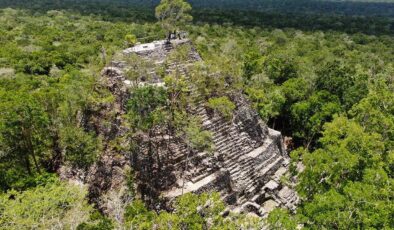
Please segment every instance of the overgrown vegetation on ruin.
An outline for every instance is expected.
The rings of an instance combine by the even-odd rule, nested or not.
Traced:
[[[298,226],[308,229],[394,229],[394,61],[393,14],[382,17],[364,17],[326,14],[321,17],[314,14],[265,12],[198,9],[192,12],[195,21],[188,23],[190,17],[185,18],[182,26],[203,58],[205,65],[196,64],[191,77],[200,95],[208,101],[208,107],[231,120],[234,104],[228,96],[229,92],[243,93],[247,96],[260,116],[271,127],[293,139],[292,166],[299,179],[297,189],[303,201],[295,214],[277,208],[267,219],[273,229],[294,229]],[[120,8],[116,4],[112,7],[85,7],[72,4],[46,5],[36,1],[32,4],[19,0],[7,4],[13,8],[0,8],[0,228],[15,229],[58,227],[84,229],[109,229],[118,227],[119,223],[98,213],[85,199],[86,189],[77,185],[70,186],[57,178],[56,173],[62,164],[84,171],[97,161],[103,149],[103,138],[84,122],[85,116],[96,111],[104,104],[113,102],[114,98],[99,80],[100,71],[122,50],[137,42],[147,42],[165,38],[169,31],[174,29],[170,21],[161,20],[164,27],[154,21],[153,9],[147,8]],[[164,77],[169,88],[138,87],[132,92],[135,96],[127,102],[127,120],[135,134],[152,131],[155,126],[161,125],[175,129],[196,149],[208,151],[211,147],[210,134],[200,130],[198,122],[192,117],[184,117],[185,97],[181,80],[172,75]],[[239,215],[223,220],[224,205],[215,194],[192,195],[188,194],[177,199],[174,212],[156,212],[149,210],[137,198],[127,207],[123,219],[126,226],[148,229],[158,226],[162,229],[211,229],[259,227],[259,220]],[[129,80],[137,82],[143,71],[137,67],[128,74]],[[298,162],[302,162],[306,170],[300,173],[295,170]],[[214,204],[203,210],[199,209],[208,202]]]

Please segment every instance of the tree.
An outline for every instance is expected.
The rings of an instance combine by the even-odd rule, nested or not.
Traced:
[[[142,201],[138,200],[136,200],[126,207],[126,208],[124,216],[125,225],[129,228],[145,229],[147,230],[152,229],[153,225],[153,221],[157,218],[157,214],[154,212],[147,209]]]
[[[153,168],[155,163],[157,163],[157,170],[162,170],[162,159],[163,155],[159,153],[159,149],[157,146],[157,134],[159,130],[162,135],[163,128],[168,127],[169,122],[168,99],[168,95],[166,89],[162,87],[151,86],[147,86],[139,87],[134,90],[127,104],[127,116],[132,132],[130,133],[131,141],[131,147],[133,151],[133,154],[137,154],[137,150],[141,149],[141,145],[145,151],[146,149],[149,160],[143,167],[146,169],[145,176],[150,177],[154,172]],[[154,186],[152,180],[146,180],[141,183],[152,183],[148,186]],[[141,136],[145,136],[144,140],[141,140]]]
[[[191,154],[198,152],[202,152],[205,151],[209,153],[212,153],[214,147],[212,133],[201,128],[201,121],[195,117],[185,118],[185,116],[181,116],[185,121],[176,122],[182,124],[178,126],[178,135],[186,144],[188,150],[184,164],[184,170],[182,174],[182,195],[185,184],[185,173],[188,169],[189,161]]]
[[[0,225],[0,229],[28,229],[32,228],[43,229],[76,229],[78,225],[84,222],[89,222],[89,216],[94,209],[89,205],[85,199],[87,193],[86,189],[79,186],[57,181],[56,182],[30,189],[23,192],[10,191],[6,194],[0,195],[0,208],[1,212]]]
[[[226,90],[226,86],[225,82],[224,75],[218,74],[212,65],[210,65],[204,62],[194,63],[190,76],[190,84],[194,85],[196,91],[198,94],[194,99],[194,101],[199,101],[202,99],[208,99],[215,96],[223,95]]]
[[[292,78],[296,78],[298,74],[297,72],[297,68],[295,63],[292,58],[280,56],[276,57],[268,58],[266,62],[265,63],[265,71],[270,79],[272,79],[275,83],[276,84],[281,84],[288,80]]]
[[[170,40],[172,31],[177,31],[187,23],[193,20],[191,15],[189,14],[192,9],[191,5],[183,0],[161,0],[160,4],[156,7],[156,11],[155,15],[161,24],[164,30],[168,32],[168,41]]]
[[[323,136],[320,140],[321,147],[312,153],[306,151],[301,155],[305,169],[299,176],[300,182],[297,186],[300,195],[304,198],[304,202],[299,211],[304,217],[306,227],[314,229],[358,229],[362,228],[379,229],[393,228],[394,224],[392,217],[394,210],[392,203],[394,195],[394,179],[390,173],[390,165],[393,161],[387,159],[386,155],[392,155],[392,151],[385,148],[382,136],[376,133],[369,133],[356,122],[343,117],[336,117],[331,123],[327,123],[324,127]]]
[[[95,162],[100,152],[101,148],[101,144],[100,139],[78,127],[65,127],[60,130],[60,144],[64,151],[64,160],[74,166],[85,169]]]
[[[111,219],[102,215],[99,211],[94,211],[90,216],[89,220],[80,224],[77,226],[76,230],[108,230],[115,229],[114,225]]]
[[[187,45],[180,45],[182,46],[177,46],[175,50],[168,56],[166,60],[166,64],[174,65],[174,69],[166,76],[164,78],[165,86],[166,84],[169,100],[169,107],[171,115],[171,123],[174,123],[175,115],[176,111],[186,112],[182,111],[186,107],[187,101],[186,93],[189,91],[188,86],[185,75],[184,76],[183,71],[187,71],[184,66],[188,59],[191,47]],[[169,124],[173,126],[175,124]],[[170,127],[171,130],[174,127]]]
[[[373,87],[367,97],[363,99],[350,110],[350,114],[359,122],[362,127],[369,131],[376,132],[382,135],[388,148],[394,148],[394,104],[393,100],[394,96],[394,92],[387,87],[381,84],[376,85],[378,86]]]
[[[331,120],[333,115],[337,113],[341,112],[341,107],[339,101],[337,97],[332,95],[325,91],[321,91],[314,94],[305,101],[301,101],[296,103],[291,106],[291,122],[294,128],[294,136],[303,142],[304,147],[309,148],[313,142],[319,138],[323,125]]]
[[[209,131],[203,130],[201,129],[201,125],[199,121],[195,118],[191,118],[188,122],[188,124],[184,129],[186,142],[191,149],[195,151],[201,151],[199,152],[206,151],[210,152],[213,150],[213,146],[212,135]]]
[[[135,54],[131,54],[131,56],[126,59],[127,65],[128,67],[126,71],[126,79],[130,81],[133,89],[139,87],[141,82],[146,82],[150,80],[149,77],[149,70],[154,68],[149,63],[137,55]]]
[[[11,92],[4,92],[0,91],[0,95],[2,99],[0,102],[0,145],[2,147],[3,159],[6,158],[24,167],[26,171],[30,175],[34,173],[32,165],[35,167],[35,172],[41,173],[41,166],[39,160],[43,155],[47,146],[46,137],[48,130],[48,117],[44,110],[34,97],[29,93],[17,91]]]
[[[251,80],[252,76],[253,76],[262,72],[263,67],[262,64],[264,60],[264,59],[259,53],[255,52],[248,52],[247,54],[246,52],[244,59],[243,69],[244,75],[243,73],[244,80],[249,81]]]
[[[149,86],[141,87],[136,89],[132,92],[132,96],[127,105],[128,111],[128,117],[131,123],[131,126],[134,132],[141,131],[148,131],[157,125],[161,124],[165,121],[166,117],[165,112],[167,104],[168,95],[165,89],[161,87]]]
[[[316,86],[318,90],[325,90],[338,97],[341,103],[346,110],[350,109],[352,105],[356,103],[364,97],[365,97],[368,91],[367,86],[367,75],[362,72],[358,72],[352,67],[350,63],[345,63],[339,60],[335,60],[324,65],[321,69],[317,71],[318,76],[316,80]]]
[[[247,94],[253,103],[253,105],[257,110],[260,116],[264,121],[268,121],[273,118],[273,128],[275,128],[276,118],[277,116],[281,115],[282,109],[286,101],[286,99],[278,88],[270,86],[271,87],[262,87],[262,88],[254,86],[247,88],[246,91]]]

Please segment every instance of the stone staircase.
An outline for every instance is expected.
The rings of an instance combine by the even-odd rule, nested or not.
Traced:
[[[276,195],[281,187],[277,186],[274,190],[266,191],[265,185],[270,182],[280,184],[280,177],[287,171],[287,167],[289,160],[286,154],[282,152],[282,148],[278,144],[281,138],[280,133],[269,129],[267,136],[261,138],[261,146],[246,133],[239,130],[249,129],[242,123],[237,124],[217,115],[210,117],[203,103],[200,103],[190,111],[201,118],[203,129],[210,131],[212,134],[215,147],[215,155],[220,161],[220,170],[228,172],[231,184],[232,192],[224,191],[220,191],[224,199],[230,196],[235,196],[237,201],[233,204],[234,210],[242,212],[250,210],[249,206],[252,205],[256,211],[258,215],[264,216],[266,212],[263,207],[264,203],[259,203],[257,198],[262,197],[271,197],[276,204],[285,206],[291,208],[296,208],[293,204],[299,202],[294,192],[287,200]],[[191,174],[190,183],[183,189],[186,191],[191,191],[195,192],[204,191],[207,186],[213,186],[218,181],[211,177],[216,173],[213,169],[208,170],[206,166],[198,168],[197,173]],[[169,196],[178,195],[179,188],[164,194]],[[209,184],[205,183],[198,184],[199,182],[209,177]],[[286,205],[290,201],[291,205]]]
[[[169,190],[161,192],[163,196],[171,199],[187,192],[219,191],[224,200],[229,203],[234,211],[245,212],[252,212],[264,217],[273,207],[282,206],[294,209],[298,201],[298,197],[294,191],[281,183],[280,179],[288,170],[289,158],[283,147],[282,139],[280,133],[267,127],[261,121],[256,112],[252,110],[242,95],[235,95],[240,101],[235,101],[236,107],[232,120],[228,120],[217,114],[208,111],[205,105],[205,101],[199,101],[194,105],[190,105],[188,109],[190,113],[199,117],[202,123],[202,128],[212,133],[215,150],[213,154],[203,153],[191,153],[185,144],[171,143],[169,147],[172,153],[171,160],[175,170],[179,170],[177,182]],[[188,67],[201,59],[197,52],[192,47],[189,60],[184,63],[168,63],[166,58],[177,45],[190,44],[186,39],[175,44],[161,43],[162,45],[145,53],[141,52],[136,54],[160,64],[166,63],[167,74],[176,71],[188,80]],[[191,83],[189,87],[191,97],[199,98],[198,94]]]

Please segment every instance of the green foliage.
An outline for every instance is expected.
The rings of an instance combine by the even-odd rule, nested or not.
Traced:
[[[94,211],[90,216],[90,218],[88,222],[86,222],[82,223],[77,226],[76,230],[109,230],[114,229],[114,225],[110,219],[104,216],[100,213],[98,211]]]
[[[282,210],[274,211],[269,218],[272,228],[291,229],[298,223],[309,229],[393,229],[394,122],[393,99],[393,54],[392,19],[381,17],[353,17],[349,15],[392,9],[383,4],[328,3],[316,8],[320,1],[296,1],[266,4],[282,5],[281,13],[200,9],[192,11],[196,24],[187,24],[191,19],[189,5],[183,1],[163,1],[156,12],[165,32],[186,28],[204,61],[188,76],[202,98],[211,99],[207,105],[230,119],[235,106],[226,96],[231,91],[246,92],[260,115],[270,126],[281,130],[284,135],[294,137],[297,146],[310,147],[293,152],[293,161],[302,160],[306,170],[299,175],[299,191],[304,199],[295,216]],[[97,83],[97,73],[124,45],[126,39],[131,46],[137,36],[142,43],[163,38],[164,31],[154,22],[153,11],[129,6],[136,1],[118,3],[111,1],[74,3],[69,1],[17,0],[0,2],[0,6],[29,6],[30,10],[0,9],[0,186],[3,191],[10,190],[7,195],[2,195],[0,205],[1,229],[52,228],[109,229],[113,227],[108,219],[90,214],[78,187],[55,183],[53,174],[45,173],[55,171],[58,160],[63,158],[81,168],[91,164],[100,151],[100,138],[82,129],[81,117],[85,119],[113,100],[112,96]],[[168,88],[134,87],[128,106],[128,117],[133,130],[146,131],[158,126],[173,127],[197,150],[210,149],[210,134],[201,130],[197,121],[193,121],[185,112],[190,88],[186,78],[181,77],[179,69],[165,79]],[[174,212],[153,213],[137,202],[133,203],[135,211],[129,211],[126,222],[136,228],[151,229],[156,226],[162,229],[202,228],[219,229],[241,229],[258,228],[255,221],[240,215],[230,215],[229,219],[224,219],[218,214],[223,207],[213,195],[187,195],[176,202]],[[135,65],[125,76],[136,86],[146,77],[145,63],[132,57],[128,60]],[[221,4],[224,8],[236,5],[255,9],[255,4],[235,1],[200,1],[194,5]],[[314,15],[309,12],[299,12],[312,7],[312,12],[339,10],[347,15]],[[184,61],[186,49],[178,52],[168,61]],[[297,14],[288,15],[283,7],[292,8]],[[296,162],[292,162],[292,171],[295,175]],[[8,199],[12,194],[16,194],[17,200]],[[206,202],[217,205],[205,207]],[[11,189],[28,191],[18,193]]]
[[[93,208],[89,206],[85,200],[86,190],[78,186],[56,181],[43,186],[39,186],[20,193],[15,191],[10,191],[0,196],[0,210],[1,214],[0,223],[0,228],[5,229],[32,229],[30,228],[45,229],[55,228],[64,229],[75,229],[81,223],[88,220],[89,216]]]
[[[350,121],[343,117],[338,117],[332,123],[326,124],[323,136],[320,140],[322,147],[314,153],[303,155],[303,162],[307,165],[315,165],[311,168],[305,170],[304,175],[314,175],[318,178],[308,176],[304,176],[300,184],[305,186],[305,195],[318,193],[326,191],[330,187],[340,188],[344,186],[348,180],[355,181],[362,179],[364,170],[369,167],[375,167],[382,159],[381,157],[384,151],[384,145],[380,135],[376,134],[369,134],[364,132],[362,128],[357,123]]]
[[[227,119],[231,119],[234,111],[236,107],[235,105],[228,97],[224,96],[223,97],[211,98],[208,101],[207,106],[212,109],[220,113],[223,117]]]
[[[284,106],[286,99],[280,91],[279,89],[273,89],[275,88],[267,89],[253,86],[246,89],[246,93],[253,103],[260,116],[264,121],[268,121],[271,118],[278,116],[282,111],[282,107]]]
[[[127,43],[127,44],[129,47],[134,46],[137,42],[137,37],[133,34],[127,34],[125,37],[125,39]]]
[[[95,162],[100,152],[101,148],[101,143],[100,139],[96,137],[92,134],[86,132],[82,129],[77,127],[66,127],[60,130],[60,144],[64,151],[64,160],[72,165],[76,167],[82,168],[86,168]]]
[[[357,122],[351,121],[343,117],[336,117],[333,122],[327,124],[320,140],[322,147],[311,153],[306,152],[302,157],[305,165],[305,171],[300,174],[299,192],[306,200],[300,211],[307,219],[306,225],[312,229],[331,228],[347,229],[368,228],[383,229],[393,227],[392,216],[394,212],[393,206],[391,201],[394,196],[393,190],[394,182],[390,169],[391,161],[386,160],[387,155],[391,153],[386,149],[381,135],[373,132],[368,134]]]
[[[309,95],[310,89],[308,89],[308,83],[305,79],[301,78],[293,78],[288,80],[281,85],[281,90],[283,94],[286,99],[286,104],[290,106],[293,104],[307,99]]]
[[[191,5],[183,0],[161,0],[160,4],[156,8],[155,13],[156,17],[162,25],[163,29],[170,32],[178,29],[193,19],[191,15],[189,14],[191,10]]]
[[[365,129],[370,132],[377,132],[381,134],[388,149],[394,149],[394,102],[393,100],[394,96],[394,92],[386,86],[379,84],[377,88],[371,90],[367,97],[362,100],[358,104],[354,106],[350,112],[360,124]]]
[[[237,214],[231,214],[229,217],[225,218],[221,215],[225,208],[224,202],[223,204],[218,193],[196,195],[191,193],[188,193],[176,199],[174,206],[174,212],[170,213],[165,211],[158,213],[153,212],[146,209],[141,201],[134,201],[131,205],[127,207],[125,215],[126,226],[141,229],[151,229],[154,227],[160,229],[238,229],[242,228],[257,229],[261,224],[256,218],[252,218]]]
[[[138,56],[134,54],[131,55],[131,56],[126,59],[126,61],[129,67],[125,74],[127,79],[131,81],[133,89],[139,86],[143,81],[150,81],[149,77],[148,72],[150,65],[149,63]]]
[[[128,102],[128,116],[131,122],[132,129],[147,131],[156,125],[161,124],[166,120],[166,114],[165,107],[167,104],[167,93],[165,89],[161,87],[149,86],[136,88]]]
[[[324,91],[320,91],[308,98],[307,100],[295,103],[291,107],[292,123],[293,127],[298,131],[294,133],[294,137],[299,138],[304,141],[305,147],[309,147],[310,144],[317,139],[323,126],[326,122],[330,121],[333,115],[337,113],[341,112],[341,107],[339,101],[336,96],[331,96],[328,92]]]
[[[244,77],[248,81],[250,81],[253,76],[258,74],[261,73],[263,67],[262,66],[262,65],[264,61],[264,57],[262,57],[256,52],[250,52],[246,54],[245,54],[243,67]]]
[[[191,119],[193,120],[189,121],[187,126],[185,130],[186,139],[190,147],[194,150],[200,151],[205,151],[212,152],[213,150],[213,144],[212,133],[208,131],[202,130],[200,124],[195,119]]]
[[[211,194],[203,194],[198,196],[188,193],[178,198],[175,205],[176,213],[182,221],[182,225],[190,229],[200,229],[207,225],[207,219],[211,219],[213,225],[222,225],[223,219],[219,214],[224,210],[225,206],[221,200],[219,194],[215,193]]]
[[[225,85],[225,80],[223,75],[215,73],[215,67],[211,65],[207,65],[206,63],[201,62],[195,64],[192,69],[191,78],[191,82],[195,87],[201,98],[209,98],[215,96],[222,95],[226,92]],[[196,98],[195,100],[199,100],[200,98]]]
[[[96,104],[105,101],[110,101],[110,97],[104,98],[109,94],[104,90],[95,90],[96,79],[71,67],[61,71],[54,77],[42,76],[31,76],[19,74],[12,78],[0,78],[0,90],[1,98],[0,107],[4,110],[0,114],[0,141],[1,151],[0,165],[2,190],[15,189],[24,189],[35,185],[35,177],[39,176],[47,171],[52,172],[62,163],[61,159],[68,159],[72,156],[72,161],[80,166],[85,167],[92,162],[92,156],[97,155],[101,145],[95,145],[96,138],[77,127],[80,121],[78,117],[84,111],[93,110]],[[68,155],[62,158],[63,147],[66,148],[66,141],[69,149],[73,144],[73,151],[63,151]]]
[[[18,91],[4,91],[0,89],[0,96],[2,99],[0,102],[0,145],[2,148],[2,158],[16,163],[23,166],[28,174],[32,174],[33,172],[32,165],[34,165],[36,172],[40,172],[40,166],[38,159],[43,156],[45,150],[48,126],[48,116],[35,98],[29,93]]]
[[[139,200],[135,200],[137,201],[133,201],[128,207],[127,205],[124,216],[126,226],[133,228],[144,229],[150,229],[152,228],[154,219],[157,218],[157,214],[147,209],[142,201]]]
[[[367,94],[366,78],[365,75],[355,77],[356,73],[350,66],[336,60],[325,65],[318,73],[318,77],[316,80],[316,86],[318,90],[326,90],[332,94],[337,96],[341,101],[345,108],[349,109],[352,105],[356,103]]]
[[[0,169],[1,170],[0,179],[1,190],[6,191],[12,188],[18,191],[22,191],[32,187],[41,186],[54,182],[57,179],[55,174],[45,172],[41,174],[36,173],[31,175],[29,175],[22,169],[18,167],[9,165],[5,163],[6,164],[1,164]]]
[[[273,210],[269,215],[267,219],[267,223],[268,223],[270,229],[275,230],[292,230],[297,229],[298,222],[296,220],[295,221],[293,216],[291,216],[287,209],[278,209],[280,208]]]
[[[268,77],[272,79],[276,84],[281,84],[288,80],[292,78],[296,78],[297,76],[297,69],[295,65],[292,60],[287,57],[275,57],[271,58],[267,58],[269,59],[265,62],[265,72],[267,73]]]

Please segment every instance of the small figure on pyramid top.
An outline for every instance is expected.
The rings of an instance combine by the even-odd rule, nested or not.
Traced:
[[[179,30],[185,27],[185,25],[193,20],[193,18],[190,14],[192,8],[190,4],[183,0],[161,0],[160,4],[156,8],[155,14],[163,29],[168,32],[167,38],[167,42],[169,42],[173,39],[180,38],[178,39],[184,38],[186,33]]]

